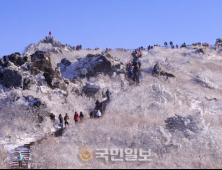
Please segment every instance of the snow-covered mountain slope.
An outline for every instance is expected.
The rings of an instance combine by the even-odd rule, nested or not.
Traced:
[[[217,48],[185,48],[172,50],[156,47],[148,52],[142,52],[140,80],[140,85],[133,84],[128,78],[126,71],[126,66],[132,59],[131,53],[114,51],[107,53],[103,51],[74,51],[52,39],[45,39],[37,45],[30,45],[24,55],[18,56],[13,61],[8,55],[2,62],[0,78],[1,80],[0,105],[1,111],[0,136],[2,144],[13,147],[24,145],[28,138],[35,141],[48,133],[52,133],[56,129],[49,119],[50,112],[57,116],[67,113],[71,117],[70,126],[62,137],[55,140],[49,138],[37,146],[32,155],[33,168],[139,168],[219,168],[221,163],[222,143],[221,133],[222,103],[221,91],[222,81],[222,56]],[[96,159],[86,164],[78,158],[79,152],[84,146],[92,149],[115,148],[124,149],[130,147],[148,149],[152,149],[152,162],[146,163],[106,163]],[[105,115],[99,120],[90,119],[89,114],[94,107],[97,99],[102,100],[106,98],[105,92],[108,88],[111,93],[111,101],[107,107]],[[152,69],[156,62],[160,62],[162,70],[173,74],[176,78],[152,77]],[[84,123],[74,124],[73,117],[75,111],[82,112],[86,115]],[[4,87],[8,79],[3,75],[6,73],[22,81],[18,84],[10,83],[8,88]],[[50,53],[38,53],[37,51],[50,52]],[[22,60],[22,64],[17,63]]]

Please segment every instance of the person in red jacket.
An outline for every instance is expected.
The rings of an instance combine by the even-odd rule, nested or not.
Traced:
[[[74,119],[75,123],[78,123],[79,117],[78,112],[75,112]]]
[[[51,37],[52,32],[50,30],[49,34]]]

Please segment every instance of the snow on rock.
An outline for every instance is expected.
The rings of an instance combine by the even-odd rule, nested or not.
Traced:
[[[32,44],[27,47],[25,51],[24,55],[27,56],[31,55],[38,51],[48,52],[57,53],[64,53],[71,52],[74,50],[66,46],[60,42],[56,41],[52,36],[46,36],[46,38],[42,40],[37,44]]]
[[[193,80],[198,84],[199,84],[204,87],[212,89],[218,89],[217,85],[216,85],[212,83],[204,76],[198,76]]]
[[[104,54],[99,54],[95,55],[89,54],[86,56],[86,58],[81,59],[78,61],[69,66],[64,69],[64,65],[59,64],[59,65],[64,72],[62,72],[62,76],[68,78],[79,77],[83,78],[87,77],[87,78],[91,77],[96,76],[96,74],[100,73],[112,75],[114,72],[121,73],[119,72],[124,72],[124,68],[123,64],[119,61],[117,61],[108,53]]]
[[[174,49],[164,49],[160,47],[156,47],[148,52],[142,52],[141,64],[140,84],[129,83],[125,67],[133,59],[129,51],[124,52],[112,51],[108,53],[101,51],[89,51],[85,50],[75,51],[59,42],[52,37],[47,37],[37,44],[31,44],[23,55],[15,54],[3,57],[0,61],[0,120],[0,143],[11,149],[15,146],[22,145],[26,142],[33,142],[37,139],[41,139],[44,135],[54,132],[59,123],[58,118],[59,114],[65,115],[67,113],[72,119],[75,111],[82,111],[85,116],[84,123],[77,124],[70,122],[70,128],[66,130],[63,136],[55,140],[47,139],[35,149],[33,160],[39,167],[47,167],[48,162],[61,161],[60,165],[51,164],[50,168],[61,168],[68,160],[70,168],[83,166],[77,157],[79,151],[83,147],[89,146],[93,149],[104,148],[125,148],[134,147],[148,149],[152,149],[155,161],[150,164],[130,164],[131,167],[149,168],[156,167],[164,168],[175,167],[189,168],[202,166],[208,168],[207,163],[212,163],[212,168],[221,165],[222,143],[221,133],[222,100],[220,87],[222,86],[221,70],[222,60],[221,54],[216,51],[214,47],[200,50],[192,48]],[[111,93],[111,100],[106,109],[106,114],[100,119],[95,120],[89,119],[89,114],[95,106],[95,100],[105,101],[107,88]],[[160,62],[162,69],[173,73],[177,78],[168,80],[151,76],[152,69],[156,62]],[[108,163],[103,165],[98,159],[84,166],[96,168],[101,167],[115,166]],[[57,118],[54,126],[49,117],[50,113],[54,113]],[[118,168],[127,168],[129,165],[118,164]],[[56,157],[58,150],[63,157]],[[41,152],[41,161],[37,158]],[[74,150],[77,154],[73,156]],[[221,43],[219,39],[217,45]]]

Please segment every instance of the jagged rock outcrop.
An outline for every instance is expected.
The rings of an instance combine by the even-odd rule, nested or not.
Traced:
[[[201,49],[197,49],[196,52],[199,53],[205,54],[205,53],[204,49],[200,48]]]
[[[88,97],[95,97],[96,94],[100,91],[100,87],[94,85],[88,84],[82,88],[82,93],[86,95]]]
[[[27,102],[28,102],[30,106],[35,107],[39,107],[37,108],[42,107],[46,108],[46,103],[42,101],[42,100],[38,98],[34,98],[33,96],[28,96],[24,97],[26,101]]]
[[[45,39],[41,40],[38,44],[30,44],[26,49],[24,55],[25,53],[25,56],[31,55],[38,51],[48,52],[55,53],[62,53],[69,52],[73,51],[73,49],[68,47],[60,42],[55,40],[52,36],[46,36]]]
[[[166,120],[165,121],[166,125],[166,129],[167,129],[171,132],[181,132],[187,137],[189,137],[195,134],[195,133],[199,133],[205,129],[205,123],[203,118],[202,117],[201,112],[200,112],[195,115],[186,117],[184,117],[177,115],[174,117],[169,118]]]
[[[3,57],[0,62],[0,66],[5,67],[9,66],[8,65],[8,62],[10,62],[17,66],[22,66],[25,62],[23,59],[23,58],[20,53],[14,53],[10,55],[7,55],[3,56]]]
[[[23,83],[23,78],[20,72],[12,69],[5,69],[1,74],[2,78],[2,82],[5,87],[8,88],[18,88],[22,87]]]
[[[114,72],[119,73],[125,73],[125,71],[123,63],[122,63],[116,59],[115,59],[108,53],[104,54],[100,54],[94,55],[90,54],[85,57],[87,58],[81,59],[76,63],[75,62],[72,66],[75,71],[75,77],[79,77],[83,78],[87,77],[87,78],[96,76],[99,73],[111,75],[113,75]]]
[[[211,83],[209,79],[208,81],[208,78],[204,76],[198,76],[194,79],[193,80],[196,84],[200,84],[202,86],[206,88],[213,89],[218,89],[218,86],[214,84],[212,82]]]
[[[49,86],[53,87],[53,80],[56,79],[56,81],[60,80],[62,79],[61,74],[61,72],[59,68],[56,68],[54,62],[51,57],[51,54],[48,52],[37,51],[32,55],[31,56],[32,65],[32,69],[36,69],[43,72],[45,79]]]
[[[23,88],[24,90],[29,89],[30,89],[31,86],[35,84],[37,84],[37,83],[33,76],[29,76],[29,77],[24,78],[23,84]]]
[[[216,40],[216,46],[217,50],[222,50],[222,38],[221,40],[220,38]]]

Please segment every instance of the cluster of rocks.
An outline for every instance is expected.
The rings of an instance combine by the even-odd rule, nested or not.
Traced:
[[[201,114],[199,113],[195,114],[197,115],[192,116],[184,117],[177,115],[174,117],[169,118],[166,120],[165,121],[166,125],[166,129],[167,129],[171,132],[181,132],[185,134],[185,135],[198,133],[204,130],[205,128],[205,123],[203,119],[201,119]]]
[[[34,107],[42,107],[46,108],[46,103],[40,99],[39,98],[35,98],[32,96],[28,96],[24,97],[26,102],[30,103],[29,104],[29,106]]]
[[[45,39],[42,40],[37,44],[34,43],[29,45],[26,49],[25,55],[31,55],[35,53],[37,51],[49,52],[54,53],[61,53],[72,52],[73,50],[72,48],[68,47],[60,42],[55,40],[52,36],[46,36]]]
[[[101,73],[104,74],[106,74],[112,76],[114,72],[118,74],[125,73],[124,65],[118,59],[114,59],[109,53],[103,53],[101,54],[95,54],[97,55],[89,54],[85,57],[87,58],[79,59],[77,63],[72,63],[66,59],[63,59],[58,65],[61,69],[62,72],[65,72],[67,68],[68,67],[72,64],[72,69],[75,71],[74,76],[74,77],[87,78],[93,77]]]
[[[37,78],[38,77],[42,77],[39,75],[43,75],[44,78],[48,85],[52,88],[59,88],[62,90],[66,91],[67,89],[65,82],[62,79],[60,68],[55,66],[55,65],[51,57],[51,53],[47,52],[38,51],[33,54],[34,55],[28,56],[22,56],[21,54],[17,53],[12,54],[7,56],[4,56],[0,61],[0,82],[7,88],[18,88],[29,89],[31,85],[35,84],[38,85]]]
[[[218,89],[217,85],[216,85],[211,82],[209,82],[211,81],[206,78],[208,77],[202,76],[198,76],[192,80],[195,82],[195,83],[200,85],[206,88],[213,89]]]
[[[216,42],[216,49],[218,50],[222,50],[222,39],[217,39]]]

